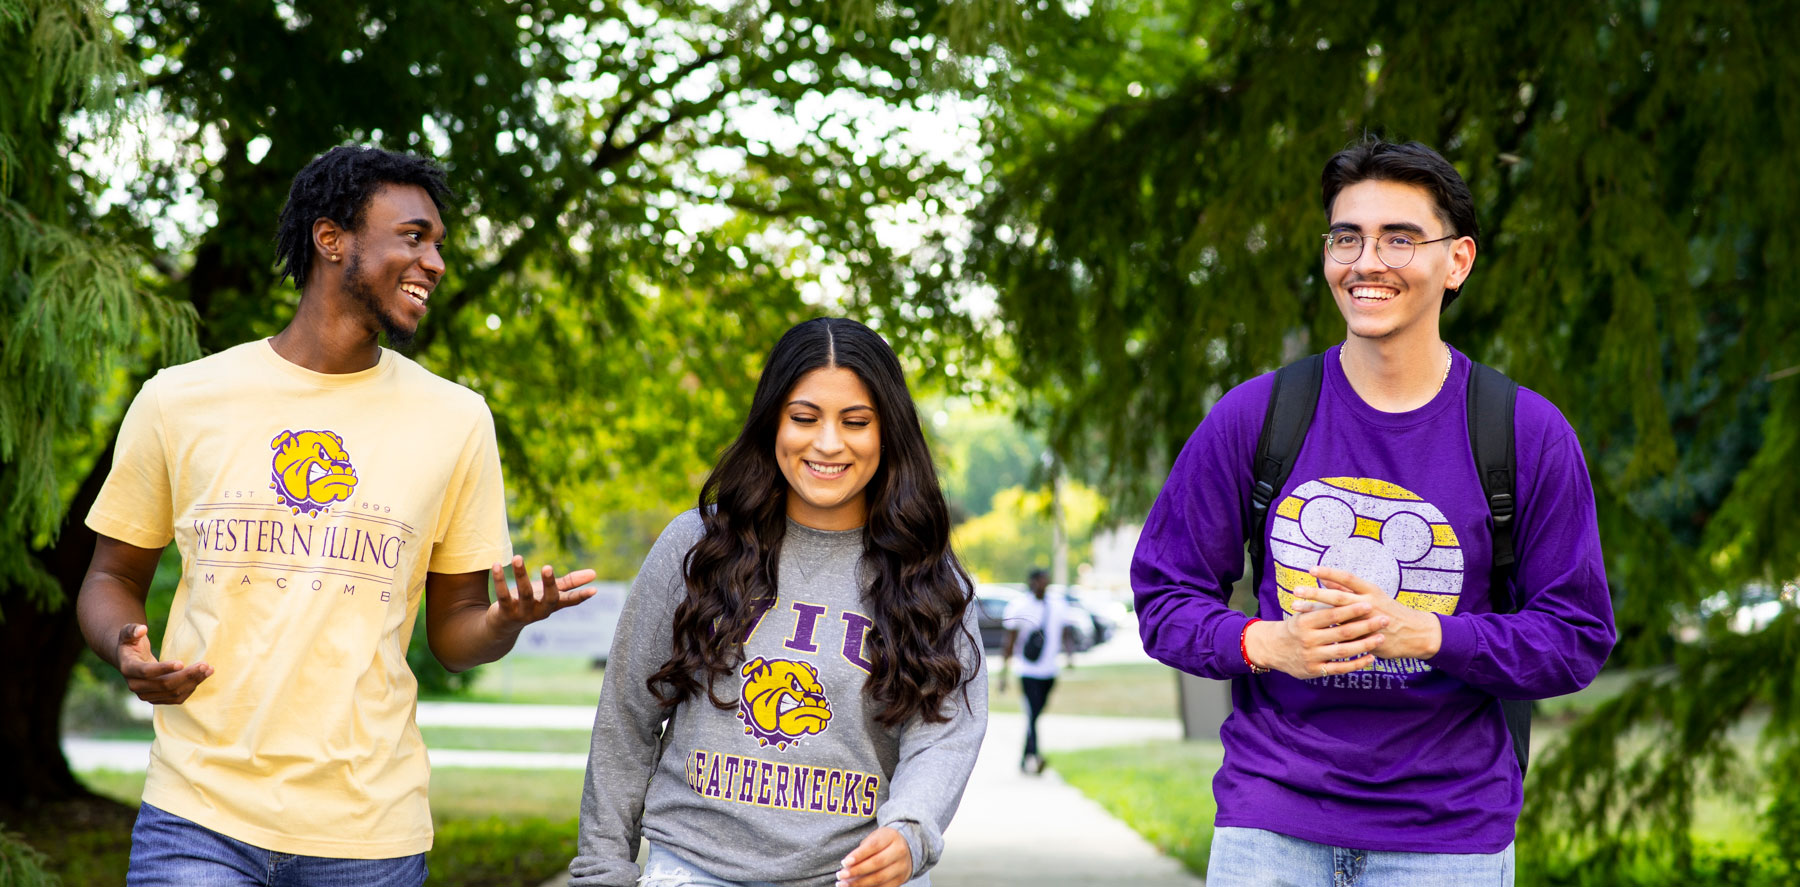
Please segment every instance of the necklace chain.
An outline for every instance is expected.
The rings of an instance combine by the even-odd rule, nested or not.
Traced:
[[[1445,366],[1434,396],[1442,390],[1447,381],[1448,375],[1452,366],[1453,358],[1453,354],[1447,342],[1443,344],[1446,356]],[[1339,355],[1340,361],[1340,368],[1343,369],[1344,365],[1344,348],[1340,347]]]

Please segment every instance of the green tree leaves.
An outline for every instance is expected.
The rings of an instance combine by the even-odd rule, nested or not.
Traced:
[[[968,275],[998,292],[1001,323],[1017,349],[1016,377],[1057,450],[1101,484],[1117,515],[1141,514],[1186,438],[1221,390],[1342,337],[1342,325],[1319,278],[1319,171],[1326,157],[1367,132],[1439,147],[1472,185],[1483,230],[1476,273],[1443,322],[1447,339],[1557,402],[1581,434],[1595,485],[1623,640],[1614,661],[1681,667],[1599,712],[1562,753],[1546,759],[1529,795],[1549,815],[1616,851],[1620,810],[1674,846],[1684,843],[1693,790],[1730,762],[1724,732],[1751,709],[1788,696],[1792,610],[1757,637],[1715,636],[1702,651],[1672,648],[1670,620],[1716,590],[1800,576],[1792,535],[1796,498],[1791,461],[1800,415],[1792,366],[1800,364],[1800,313],[1792,273],[1800,180],[1788,156],[1800,139],[1800,64],[1784,48],[1800,37],[1800,19],[1758,3],[1579,3],[1548,13],[1519,4],[1425,3],[1348,13],[1338,5],[1125,0],[1036,19],[990,124],[998,174],[979,213]],[[1656,754],[1624,761],[1618,738],[1641,726],[1662,731]],[[1800,737],[1787,720],[1766,735],[1776,756],[1789,755]]]

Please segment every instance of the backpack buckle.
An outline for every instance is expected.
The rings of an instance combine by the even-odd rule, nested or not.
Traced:
[[[1496,527],[1500,529],[1509,528],[1514,516],[1514,506],[1513,495],[1506,493],[1495,493],[1489,496],[1489,505],[1492,519]]]

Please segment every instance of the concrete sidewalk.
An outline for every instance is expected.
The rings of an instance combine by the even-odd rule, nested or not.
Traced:
[[[1022,714],[992,713],[982,750],[958,813],[945,835],[945,854],[930,875],[932,887],[1204,887],[1204,882],[1161,853],[1131,829],[1061,779],[1053,770],[1058,752],[1181,737],[1178,721],[1047,715],[1040,719],[1040,746],[1052,768],[1040,776],[1021,773],[1018,764],[1024,731]],[[566,873],[544,883],[541,887],[563,887],[568,881]]]
[[[1181,737],[1179,721],[1046,715],[1039,720],[1040,746],[1051,768],[1039,777],[1021,773],[1018,766],[1024,731],[1023,715],[992,712],[982,752],[956,817],[946,832],[943,858],[931,874],[933,887],[1027,887],[1107,887],[1127,884],[1136,887],[1201,887],[1204,883],[1060,778],[1054,770],[1057,752]]]

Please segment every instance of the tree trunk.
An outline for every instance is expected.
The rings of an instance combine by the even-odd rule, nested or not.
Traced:
[[[62,606],[47,611],[20,601],[8,606],[0,628],[0,649],[6,650],[13,672],[0,687],[0,757],[0,816],[9,811],[26,814],[54,802],[90,797],[90,793],[74,776],[61,749],[61,714],[73,667],[85,642],[79,631],[74,603],[92,553],[95,535],[84,521],[111,467],[113,448],[110,442],[76,492],[54,546],[37,553],[42,565],[56,580],[66,595]]]

